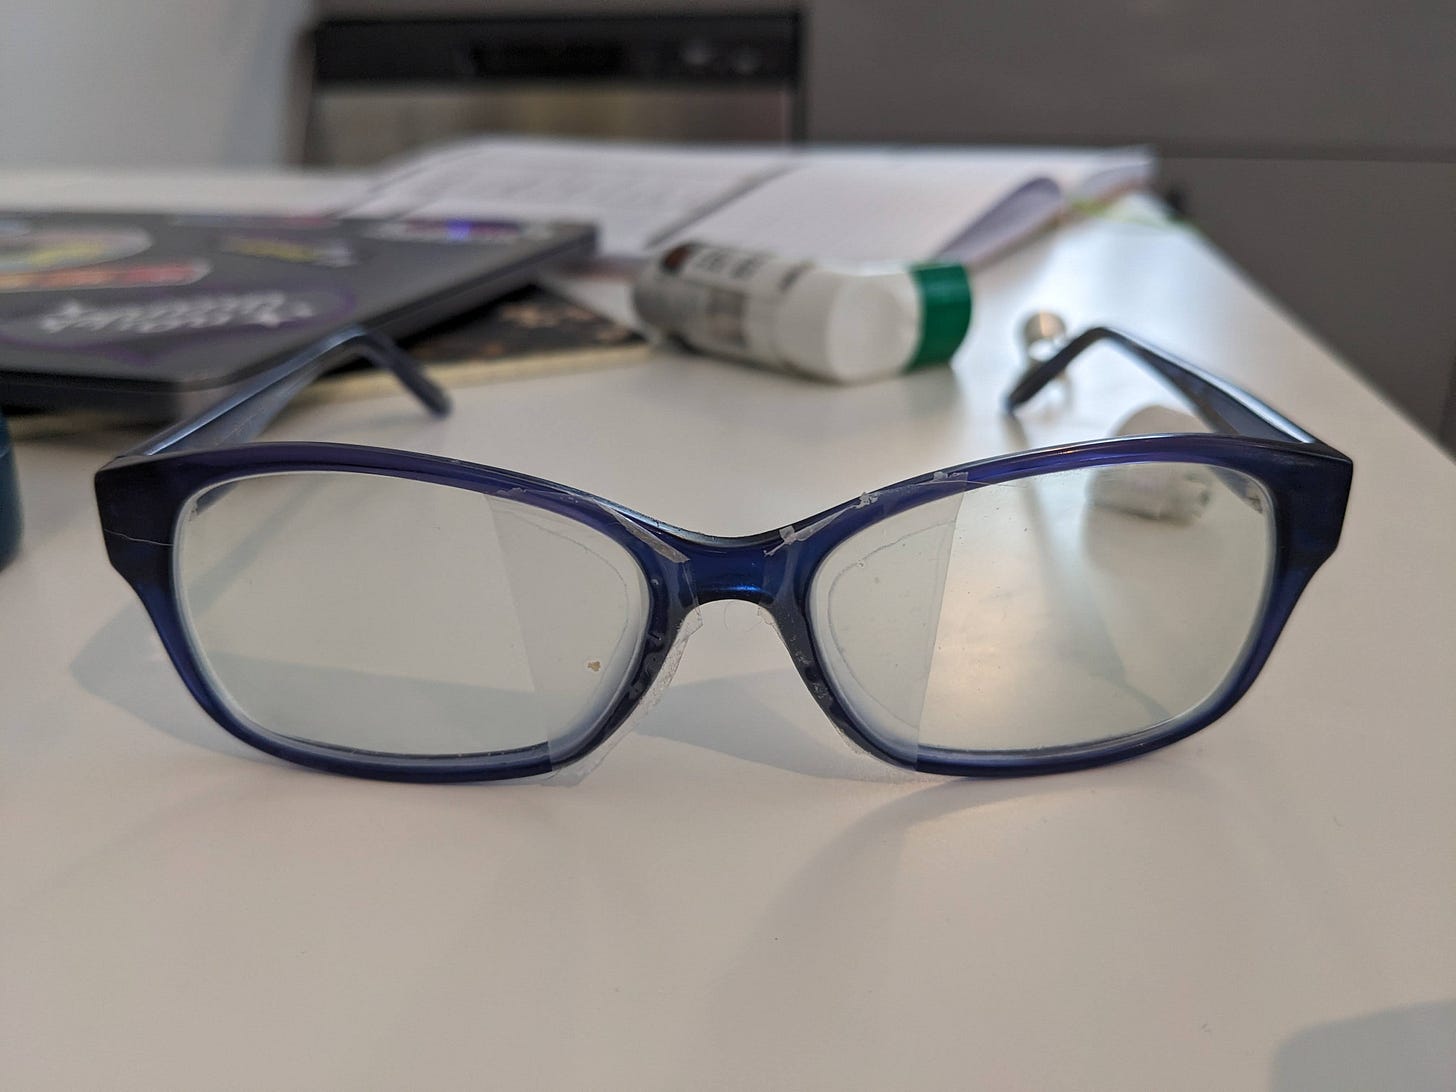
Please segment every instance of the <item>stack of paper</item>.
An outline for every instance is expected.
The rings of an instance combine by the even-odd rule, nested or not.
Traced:
[[[375,175],[362,198],[349,202],[344,211],[357,215],[496,217],[590,220],[598,225],[605,256],[634,259],[687,237],[825,261],[912,260],[944,255],[976,265],[1055,222],[1074,201],[1141,184],[1151,173],[1152,159],[1145,151],[1091,152],[1004,150],[947,151],[908,149],[790,151],[779,149],[712,149],[486,137],[407,157]]]

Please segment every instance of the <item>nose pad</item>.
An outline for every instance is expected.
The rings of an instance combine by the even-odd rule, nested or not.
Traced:
[[[541,777],[541,782],[561,786],[575,785],[595,769],[601,762],[656,704],[670,684],[684,653],[688,639],[704,625],[700,608],[693,608],[684,618],[673,644],[669,650],[651,686],[621,725],[603,744],[577,762],[557,769]]]
[[[765,624],[774,629],[776,625],[771,614],[765,607],[743,600],[727,600],[722,603],[724,628],[729,633],[739,635],[750,633],[760,625]]]

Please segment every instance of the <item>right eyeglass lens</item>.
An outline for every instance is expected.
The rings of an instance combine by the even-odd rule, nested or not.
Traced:
[[[1272,503],[1264,487],[1245,474],[1199,464],[1162,462],[1075,469],[977,488],[897,514],[852,536],[829,553],[814,576],[808,603],[819,656],[838,698],[886,749],[912,763],[924,748],[1002,754],[1071,747],[1127,736],[1181,719],[1220,692],[1244,657],[1267,600],[1274,550]]]
[[[585,523],[523,503],[452,487],[366,473],[304,472],[251,477],[217,486],[192,498],[179,520],[174,579],[196,656],[233,712],[268,734],[346,751],[406,757],[479,755],[506,752],[519,757],[558,757],[578,746],[619,698],[639,658],[646,630],[648,592],[643,572],[626,549]]]

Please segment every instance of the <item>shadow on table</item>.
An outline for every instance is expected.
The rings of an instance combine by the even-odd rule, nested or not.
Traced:
[[[1274,1092],[1366,1092],[1373,1089],[1399,1089],[1403,1092],[1432,1092],[1456,1088],[1456,999],[1382,1010],[1364,1016],[1312,1026],[1288,1038],[1275,1053],[1271,1086]]]
[[[930,905],[909,909],[899,877],[905,874],[907,855],[946,821],[976,822],[982,810],[1033,797],[1046,799],[1087,792],[1086,780],[1075,776],[992,780],[954,779],[933,782],[870,808],[836,832],[778,889],[750,931],[730,972],[714,985],[707,1001],[713,1012],[710,1027],[748,1026],[733,1043],[713,1039],[700,1044],[703,1071],[730,1071],[741,1062],[733,1054],[747,1041],[762,1058],[802,1058],[808,1072],[797,1072],[784,1084],[799,1087],[818,1083],[813,1053],[804,1054],[799,1021],[786,1019],[782,1000],[792,995],[797,983],[814,983],[813,995],[840,999],[833,1013],[837,1036],[860,1019],[872,1026],[869,1014],[882,1000],[896,930],[918,913],[935,911]],[[894,1048],[887,1042],[879,1053],[887,1069],[862,1073],[862,1087],[898,1088]],[[941,867],[952,870],[969,865],[948,859]]]
[[[139,603],[131,602],[97,631],[71,663],[71,675],[85,691],[125,711],[181,741],[222,753],[268,764],[283,763],[238,741],[218,726],[197,705],[186,690],[161,645],[149,619]]]
[[[630,726],[637,734],[699,747],[757,764],[818,778],[893,783],[941,783],[943,779],[896,767],[865,754],[851,745],[809,699],[797,674],[788,668],[678,684],[667,690],[651,713]],[[805,718],[788,717],[778,710],[801,701],[806,705]],[[813,730],[805,726],[804,718],[814,725]]]

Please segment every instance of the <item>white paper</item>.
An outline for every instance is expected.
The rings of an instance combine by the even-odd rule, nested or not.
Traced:
[[[1142,152],[1103,153],[1013,149],[833,148],[806,151],[769,147],[719,148],[523,138],[479,138],[404,157],[375,175],[366,193],[347,210],[356,215],[574,220],[596,223],[604,256],[638,258],[686,237],[822,261],[920,260],[943,254],[979,265],[1059,219],[1067,192],[1090,198],[1110,186],[1126,186],[1129,165],[1146,175],[1150,157]]]
[[[1098,177],[1105,197],[1109,187],[1127,188],[1131,180],[1148,176],[1151,160],[1144,152],[1095,153],[1002,150],[948,151],[906,149],[894,154],[809,156],[796,168],[765,182],[682,231],[677,236],[822,261],[910,261],[942,256],[978,267],[1033,234],[1054,224],[1064,212],[1066,192],[1079,190],[1085,178]]]
[[[540,275],[537,280],[541,286],[593,312],[641,333],[651,333],[638,316],[632,301],[633,273],[622,266],[587,262],[550,270]]]
[[[723,150],[571,141],[489,138],[464,142],[402,160],[376,176],[366,195],[348,210],[354,215],[536,219],[591,222],[598,225],[600,251],[610,255],[640,255],[662,238],[787,167],[791,158],[781,150]]]
[[[1026,178],[1018,164],[942,161],[810,162],[767,182],[684,230],[680,235],[718,244],[771,251],[782,256],[846,262],[918,259],[931,256],[976,217]]]

